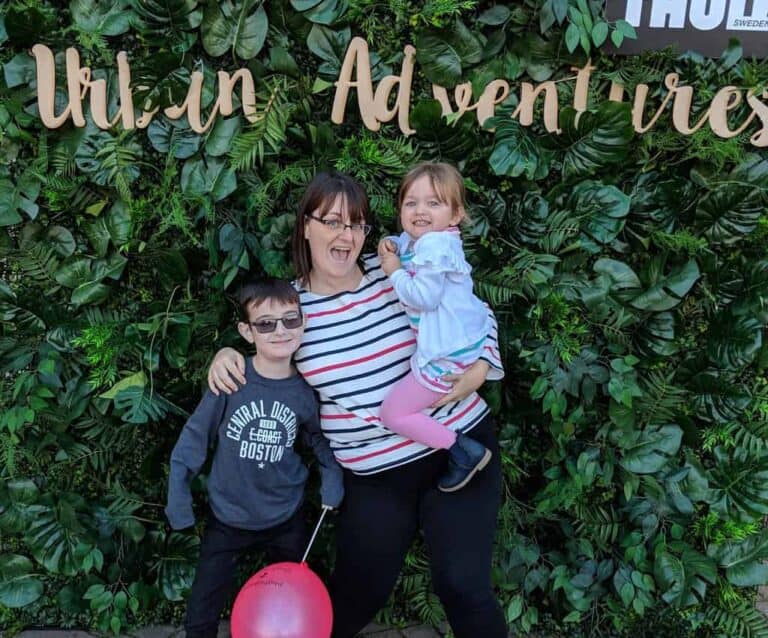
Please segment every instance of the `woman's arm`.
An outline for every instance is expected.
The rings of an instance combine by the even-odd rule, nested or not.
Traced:
[[[238,382],[241,386],[246,383],[245,374],[245,360],[242,354],[232,348],[226,347],[219,350],[216,354],[208,372],[208,384],[212,393],[218,396],[220,391],[230,394],[239,390]]]
[[[452,390],[443,396],[431,406],[434,408],[440,407],[452,402],[461,401],[480,388],[486,379],[490,366],[485,360],[478,360],[473,364],[462,374],[443,375],[442,380],[452,383]]]
[[[454,401],[460,401],[479,389],[486,380],[498,380],[505,376],[498,346],[498,325],[495,317],[489,308],[490,329],[485,341],[482,356],[461,375],[444,375],[442,379],[453,384],[452,390],[436,402],[433,407],[437,408]]]

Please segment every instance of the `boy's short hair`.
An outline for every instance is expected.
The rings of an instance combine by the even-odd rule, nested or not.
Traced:
[[[293,304],[300,307],[300,296],[291,283],[283,279],[271,277],[251,278],[243,282],[238,291],[239,315],[241,321],[249,321],[249,307],[253,304],[257,305],[269,299],[285,305]]]

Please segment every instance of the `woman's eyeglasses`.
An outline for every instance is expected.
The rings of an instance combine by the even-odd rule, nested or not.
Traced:
[[[303,316],[300,314],[293,314],[275,319],[264,319],[254,322],[249,322],[256,332],[262,334],[271,333],[276,330],[278,322],[282,322],[285,329],[295,329],[301,327],[303,323]]]
[[[340,233],[344,231],[344,229],[349,228],[353,233],[358,234],[368,235],[372,229],[372,225],[368,224],[358,223],[347,224],[338,219],[325,219],[307,213],[306,217],[321,223],[327,227],[331,231]]]

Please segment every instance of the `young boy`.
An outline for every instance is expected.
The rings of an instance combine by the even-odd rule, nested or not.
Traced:
[[[194,525],[190,484],[206,460],[208,449],[215,446],[211,472],[207,484],[210,509],[196,574],[187,605],[185,627],[187,638],[216,638],[219,616],[231,591],[239,556],[249,548],[267,549],[270,561],[300,561],[309,538],[300,512],[308,471],[293,446],[300,429],[320,463],[322,505],[337,508],[343,497],[342,473],[319,426],[318,407],[313,391],[292,367],[291,359],[301,342],[305,323],[297,293],[288,282],[271,278],[245,283],[239,293],[241,320],[237,326],[242,337],[255,346],[256,353],[246,364],[246,385],[234,394],[215,396],[209,390],[185,425],[172,453],[166,514],[174,530]]]

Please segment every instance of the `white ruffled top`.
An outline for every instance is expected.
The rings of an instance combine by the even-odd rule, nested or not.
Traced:
[[[451,355],[476,344],[487,336],[491,327],[489,309],[473,292],[470,266],[465,257],[460,234],[456,227],[445,231],[427,233],[415,241],[407,232],[390,238],[397,246],[403,267],[390,275],[390,279],[401,302],[410,318],[418,325],[417,344],[414,363],[420,370],[431,362],[451,359]],[[471,361],[478,360],[482,347],[470,355]],[[462,363],[467,363],[467,356],[457,355]]]

